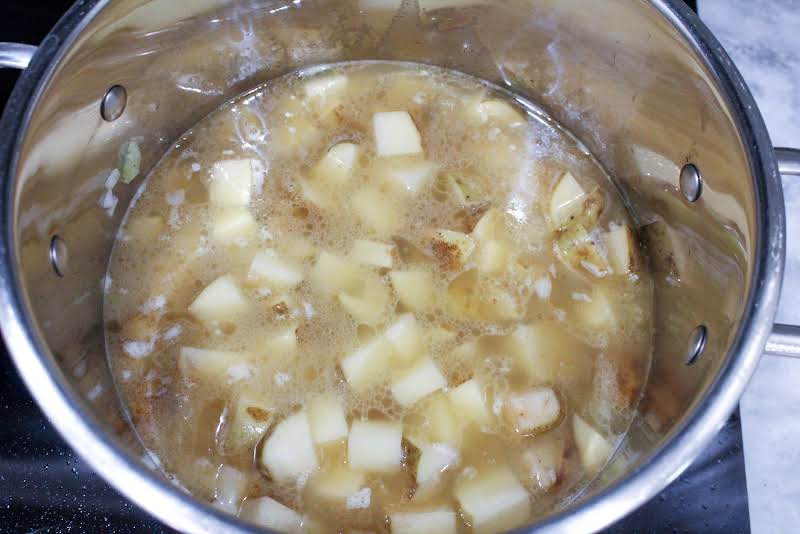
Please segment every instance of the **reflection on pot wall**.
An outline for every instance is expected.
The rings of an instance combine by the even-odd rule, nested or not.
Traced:
[[[582,0],[555,0],[488,2],[477,0],[370,0],[333,2],[204,0],[188,3],[165,0],[118,1],[99,11],[70,49],[43,92],[22,144],[16,192],[18,251],[28,298],[39,328],[67,378],[89,403],[98,420],[135,450],[137,446],[120,411],[107,368],[102,329],[102,289],[115,283],[105,277],[106,262],[121,218],[143,176],[179,134],[224,101],[271,78],[309,64],[356,59],[390,59],[422,61],[461,70],[504,85],[538,103],[578,136],[615,177],[635,216],[656,272],[656,346],[650,379],[637,421],[616,463],[606,470],[598,487],[623,473],[628,464],[642,459],[679,420],[722,363],[748,289],[754,233],[754,201],[748,165],[735,129],[704,69],[669,24],[644,2],[612,0],[588,7]],[[121,146],[130,141],[141,147],[141,173],[130,185],[115,180]],[[702,198],[693,205],[685,201],[677,185],[680,168],[689,161],[698,166],[704,179]],[[118,121],[107,123],[100,116],[100,100],[113,84],[122,84],[128,91],[127,109]],[[51,237],[59,234],[69,247],[69,264],[63,279],[54,274],[48,257]],[[689,332],[702,323],[710,333],[703,356],[691,367],[685,365]]]

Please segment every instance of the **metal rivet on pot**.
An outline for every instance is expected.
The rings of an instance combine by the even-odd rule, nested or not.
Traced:
[[[690,334],[688,342],[688,349],[686,361],[686,365],[692,365],[702,353],[705,347],[707,338],[707,328],[703,325],[699,325]]]
[[[66,273],[69,256],[66,244],[58,235],[52,237],[50,245],[50,258],[53,269],[59,277],[63,277]]]
[[[688,162],[681,170],[679,179],[681,192],[688,202],[692,203],[698,200],[702,194],[703,182],[699,171],[696,166]]]
[[[121,116],[125,109],[127,101],[127,93],[125,88],[120,85],[114,85],[108,90],[101,103],[101,115],[104,120],[111,122],[115,120]]]

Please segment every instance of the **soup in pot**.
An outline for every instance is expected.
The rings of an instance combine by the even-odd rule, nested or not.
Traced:
[[[152,170],[127,212],[110,261],[105,298],[106,343],[113,372],[137,433],[167,476],[196,495],[252,523],[287,532],[493,533],[521,526],[570,501],[604,466],[631,422],[649,366],[652,338],[652,284],[629,217],[611,180],[583,146],[529,102],[472,77],[428,66],[384,61],[333,65],[279,78],[222,106],[181,137]]]

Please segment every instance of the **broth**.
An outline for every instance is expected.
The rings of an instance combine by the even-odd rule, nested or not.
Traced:
[[[107,348],[113,372],[138,434],[167,475],[199,497],[257,524],[286,531],[494,532],[520,526],[573,499],[607,461],[635,411],[649,366],[652,336],[650,277],[622,201],[603,169],[582,146],[532,104],[474,78],[430,66],[387,62],[337,64],[279,78],[222,106],[185,134],[152,170],[126,215],[111,257],[104,306]]]

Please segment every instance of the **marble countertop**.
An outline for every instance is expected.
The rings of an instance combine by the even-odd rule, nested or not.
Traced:
[[[796,532],[800,523],[800,359],[764,356],[740,403],[751,528],[754,534],[767,533]],[[753,93],[765,120],[774,145],[800,148],[800,0],[699,0],[700,16],[716,35],[739,68]],[[786,177],[784,183],[787,219],[787,269],[777,321],[790,324],[800,324],[800,253],[800,178]]]

